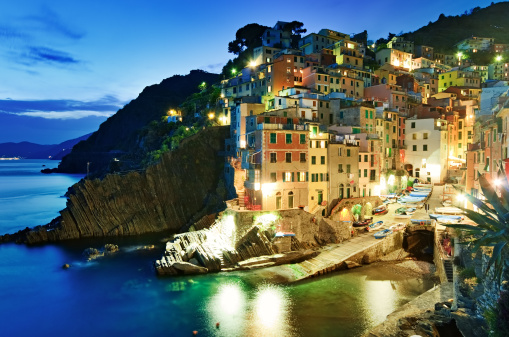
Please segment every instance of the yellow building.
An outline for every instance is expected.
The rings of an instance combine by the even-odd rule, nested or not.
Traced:
[[[326,132],[320,132],[318,124],[309,126],[309,147],[308,151],[309,161],[308,170],[309,174],[308,189],[308,202],[309,212],[314,213],[320,205],[325,207],[329,193],[328,186],[329,182],[328,163],[328,148],[329,134]]]
[[[474,71],[453,70],[439,75],[439,87],[438,91],[441,92],[452,86],[459,86],[480,88],[481,84],[481,78],[478,71]]]

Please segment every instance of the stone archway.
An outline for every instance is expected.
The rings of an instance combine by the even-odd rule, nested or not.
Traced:
[[[364,213],[363,211],[365,217],[371,217],[372,215],[373,205],[369,202],[368,201],[365,205],[364,209]]]
[[[404,167],[405,171],[407,171],[409,175],[409,176],[413,177],[414,176],[413,173],[413,165],[411,164],[405,164]]]

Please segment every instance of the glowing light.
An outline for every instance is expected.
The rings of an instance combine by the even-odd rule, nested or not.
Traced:
[[[208,116],[209,119],[214,119],[215,115],[214,113],[209,113]]]
[[[374,195],[376,196],[380,196],[381,194],[382,187],[379,185],[375,185],[374,188]]]
[[[236,69],[234,68],[232,68],[231,72],[234,76],[236,73]]]
[[[384,176],[381,176],[380,179],[380,187],[381,189],[385,189],[386,187],[386,180]]]
[[[276,186],[276,183],[264,183],[263,185],[262,183],[261,189],[264,196],[271,195],[274,190]]]
[[[464,195],[462,194],[460,194],[456,197],[459,202],[464,201],[465,199]]]
[[[264,228],[267,228],[273,225],[279,220],[280,216],[276,213],[267,213],[265,214],[259,215],[259,216],[255,218],[253,223],[257,225],[259,225]]]
[[[495,186],[500,186],[501,182],[501,180],[499,179],[495,179],[494,182]]]
[[[240,147],[242,148],[246,148],[246,141],[244,140],[240,140]]]
[[[253,60],[249,62],[249,66],[252,67],[256,67],[257,63],[256,65],[256,61]]]
[[[497,55],[496,57],[496,61],[500,62],[502,60],[502,56],[501,55]]]
[[[261,187],[259,182],[255,182],[254,185],[254,187],[255,191],[261,190],[260,189]]]
[[[395,177],[394,175],[390,175],[387,182],[388,185],[394,185],[395,181]]]
[[[459,52],[456,54],[459,60],[460,59],[463,57],[463,53],[461,52]]]
[[[260,335],[277,335],[274,333],[280,329],[284,329],[284,326],[288,324],[287,320],[288,302],[282,289],[274,287],[267,287],[259,291],[255,300],[254,309],[255,318],[254,322],[258,328]]]

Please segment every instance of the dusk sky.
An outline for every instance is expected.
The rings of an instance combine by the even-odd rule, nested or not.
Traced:
[[[54,0],[50,1],[28,0],[3,2],[0,11],[0,142],[30,141],[43,144],[55,144],[96,130],[101,122],[139,94],[145,86],[154,84],[175,74],[186,74],[194,68],[218,73],[232,55],[227,52],[228,42],[234,40],[236,30],[249,23],[272,26],[278,21],[302,21],[309,34],[327,28],[350,34],[367,30],[371,41],[386,36],[389,32],[396,33],[412,31],[437,20],[440,14],[457,15],[477,6],[486,7],[493,1],[454,1],[430,0],[417,6],[404,0],[382,1],[324,1],[317,3],[306,1],[284,1],[261,3],[242,1],[233,3],[224,1],[184,1],[152,0],[144,1],[122,0],[103,1],[93,0],[81,2]]]

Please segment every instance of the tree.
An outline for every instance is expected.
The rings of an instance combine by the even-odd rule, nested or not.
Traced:
[[[292,33],[292,35],[299,35],[307,32],[307,29],[302,28],[304,24],[302,22],[296,21],[292,21],[292,22],[285,24],[283,28],[284,31],[288,31]]]
[[[448,224],[445,226],[464,230],[475,237],[469,242],[474,253],[481,247],[493,247],[493,252],[487,267],[486,272],[492,267],[494,268],[495,278],[500,283],[505,264],[505,260],[509,253],[509,183],[503,170],[500,170],[498,176],[503,176],[504,178],[500,180],[499,190],[501,191],[501,199],[497,194],[496,190],[487,180],[484,176],[479,176],[479,183],[486,201],[485,203],[469,194],[464,195],[468,200],[477,207],[478,211],[461,208],[469,218],[477,224],[477,226],[462,224]]]
[[[228,43],[228,52],[238,55],[243,51],[249,48],[253,48],[257,47],[261,45],[261,38],[266,29],[270,28],[269,27],[261,25],[255,23],[251,23],[237,30],[235,40]]]

